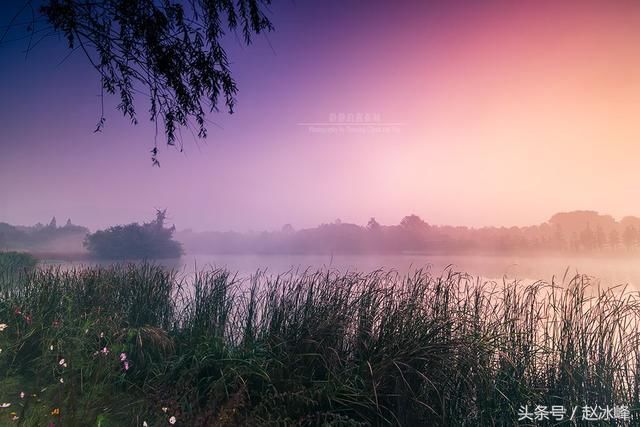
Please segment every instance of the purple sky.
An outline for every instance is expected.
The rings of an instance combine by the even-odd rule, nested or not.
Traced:
[[[515,7],[494,1],[470,8],[470,2],[406,2],[335,0],[276,2],[270,9],[276,31],[246,47],[230,36],[228,50],[239,89],[236,115],[212,114],[207,141],[196,141],[185,131],[183,154],[161,145],[160,168],[151,168],[150,155],[154,132],[145,115],[149,104],[140,96],[136,101],[140,124],[132,127],[113,107],[118,100],[107,98],[105,131],[92,133],[99,115],[99,80],[79,50],[67,59],[64,40],[46,39],[25,58],[26,41],[5,42],[0,48],[0,221],[18,224],[46,223],[52,215],[94,228],[152,218],[155,208],[166,208],[178,229],[213,230],[276,229],[289,222],[298,228],[340,219],[363,224],[373,215],[382,223],[398,223],[405,214],[416,213],[431,223],[479,226],[541,223],[557,210],[594,209],[617,215],[640,214],[636,172],[623,150],[639,136],[632,125],[637,118],[639,89],[637,52],[638,5],[622,1],[608,14],[590,2],[580,2],[581,8],[555,6],[551,1]],[[351,128],[339,135],[313,131],[299,123],[325,123],[341,113],[370,114],[388,125],[385,132],[360,133]],[[575,152],[584,135],[594,136],[584,144],[602,152],[598,179],[594,178],[590,149]],[[598,121],[598,111],[614,99],[626,106],[617,116]],[[5,3],[0,8],[0,27],[8,22],[14,10]],[[619,82],[625,76],[624,100],[608,80]],[[587,62],[596,72],[583,75]],[[619,40],[636,40],[628,47]],[[15,31],[7,39],[22,35]]]

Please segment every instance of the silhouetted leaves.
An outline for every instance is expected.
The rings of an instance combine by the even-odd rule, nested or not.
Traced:
[[[218,111],[220,102],[233,114],[237,86],[231,74],[229,60],[220,40],[228,29],[233,31],[239,28],[242,32],[244,41],[249,44],[254,34],[274,29],[261,8],[271,0],[139,0],[47,0],[40,10],[56,30],[64,35],[70,48],[80,48],[100,74],[102,86],[107,93],[117,95],[120,100],[117,108],[136,125],[135,94],[142,94],[150,99],[149,115],[152,122],[162,121],[168,146],[176,143],[178,126],[187,127],[195,126],[197,136],[204,139],[207,135],[205,115],[207,111]],[[105,124],[102,116],[95,130],[100,131]],[[156,150],[152,157],[153,165],[158,165]]]

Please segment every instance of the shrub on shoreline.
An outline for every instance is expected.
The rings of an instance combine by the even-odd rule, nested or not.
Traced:
[[[166,216],[166,210],[158,210],[154,221],[142,224],[134,223],[110,227],[105,230],[100,230],[86,236],[84,245],[91,255],[100,259],[156,259],[179,258],[182,254],[182,244],[172,239],[176,227],[165,228],[164,224]]]

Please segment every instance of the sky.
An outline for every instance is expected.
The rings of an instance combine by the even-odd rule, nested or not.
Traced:
[[[211,114],[208,140],[196,140],[187,132],[183,133],[184,152],[160,146],[160,168],[150,166],[155,129],[145,116],[149,102],[141,97],[135,99],[141,123],[134,127],[114,109],[118,99],[106,98],[106,124],[102,133],[92,133],[100,114],[99,79],[80,51],[69,56],[63,39],[49,38],[25,55],[26,41],[13,31],[0,46],[0,221],[24,225],[69,218],[92,229],[153,218],[155,208],[165,208],[178,229],[247,231],[279,229],[286,222],[298,229],[336,220],[364,224],[373,216],[382,224],[395,224],[412,212],[430,223],[471,226],[540,224],[556,212],[588,208],[619,217],[640,214],[640,38],[640,3],[636,1],[487,1],[407,2],[340,0],[288,0],[271,5],[268,14],[276,30],[243,47],[239,38],[229,37],[226,46],[239,89],[236,112]],[[0,34],[10,20],[18,2],[4,2],[0,7]]]

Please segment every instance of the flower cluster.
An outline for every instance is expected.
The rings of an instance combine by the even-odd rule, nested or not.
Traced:
[[[61,343],[54,341],[49,341],[45,348],[50,351],[54,358],[54,364],[59,383],[64,385],[64,374],[70,363],[61,353]],[[105,340],[105,333],[99,333],[100,341],[97,352],[96,350],[93,356],[102,356],[106,358],[111,354],[108,344]],[[131,362],[126,352],[118,352],[118,359],[124,372],[127,372],[131,366]],[[23,318],[30,325],[32,321],[32,316],[28,314],[24,314],[20,308],[15,308],[15,315]],[[177,416],[167,414],[168,408],[161,408],[165,414],[168,424],[173,425],[177,423]],[[60,415],[61,407],[54,407],[50,409],[50,415],[55,417]],[[8,408],[13,409],[13,403],[9,402],[0,402],[0,410]],[[0,323],[0,333],[10,328],[10,325],[6,323]],[[52,325],[53,328],[58,328],[62,325],[60,320],[55,320]],[[14,412],[9,414],[14,422],[21,418]],[[18,394],[20,400],[27,398],[27,394],[23,391]],[[55,427],[57,423],[52,422],[48,425]],[[148,426],[146,420],[142,426]],[[29,394],[29,396],[37,396],[34,394]],[[18,403],[21,407],[24,403]],[[84,334],[89,332],[88,328]],[[42,391],[47,390],[45,387]]]
[[[174,424],[177,422],[177,418],[174,416],[170,416],[168,419],[169,424],[173,425]],[[168,407],[162,407],[162,411],[165,413],[167,413],[169,409]]]
[[[2,332],[9,327],[8,326],[6,323],[5,323],[0,323],[0,332]],[[0,353],[2,352],[2,348],[0,348]]]
[[[26,313],[22,313],[21,309],[18,307],[16,307],[14,311],[15,315],[18,316],[22,316],[24,320],[25,320],[27,324],[31,324],[32,322],[32,317],[30,314]]]
[[[123,369],[126,371],[130,370],[129,369],[129,360],[128,362],[126,353],[122,352],[119,357],[120,359],[120,361],[123,365]]]

